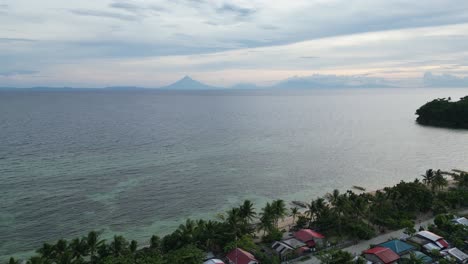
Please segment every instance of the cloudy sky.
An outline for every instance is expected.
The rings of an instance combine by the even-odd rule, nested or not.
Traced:
[[[246,82],[267,85],[292,76],[329,75],[369,76],[402,82],[422,80],[424,74],[431,71],[430,79],[439,75],[448,80],[468,80],[468,28],[468,0],[430,0],[418,1],[396,0],[87,0],[74,1],[54,0],[0,0],[0,86],[15,86],[22,87],[38,85],[96,87],[119,85],[133,85],[153,87],[167,84],[187,75],[213,85],[229,86],[241,82]]]

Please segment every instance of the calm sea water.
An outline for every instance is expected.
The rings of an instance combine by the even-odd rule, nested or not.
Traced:
[[[0,261],[12,254],[23,256],[47,241],[84,235],[91,230],[103,230],[107,236],[117,233],[145,243],[153,233],[164,234],[170,232],[186,218],[210,217],[248,198],[254,201],[258,210],[268,199],[309,200],[336,188],[344,190],[356,184],[372,190],[404,180],[412,180],[429,168],[451,169],[455,168],[468,169],[468,131],[425,127],[415,124],[415,110],[425,102],[438,97],[458,98],[468,94],[468,89],[367,89],[369,90],[260,91],[168,93],[158,92],[2,92],[0,98]]]

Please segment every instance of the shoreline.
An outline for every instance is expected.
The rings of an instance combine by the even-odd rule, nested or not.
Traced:
[[[287,236],[291,228],[294,224],[292,216],[288,215],[283,218],[278,220],[278,229],[287,231],[282,236]],[[35,254],[36,250],[32,250],[22,251],[7,255],[4,255],[5,259],[1,258],[0,257],[0,261],[7,260],[11,257],[15,257],[28,258]],[[297,207],[299,211],[294,220],[298,221],[297,220],[299,216],[306,214],[307,208],[299,206],[292,201],[284,200],[286,204],[286,207],[289,213],[290,208]],[[345,190],[350,190],[359,195],[360,194],[365,193],[373,195],[378,191],[383,191],[385,188],[393,186],[385,186],[385,187],[373,190],[363,190],[354,188],[352,187]],[[414,221],[416,225],[420,224],[421,222],[426,221],[434,217],[430,212],[423,214],[418,214]],[[447,177],[448,185],[446,188],[453,187],[456,180],[450,179],[450,175],[444,175]],[[255,241],[259,240],[263,235],[263,231],[255,230]],[[150,246],[148,242],[144,243],[139,241],[138,249]],[[383,232],[379,233],[375,238],[388,233],[394,232],[395,230],[388,229]],[[252,224],[256,226],[259,222],[259,219],[256,217]],[[162,238],[165,234],[155,233],[154,234],[159,236]],[[149,238],[153,233],[148,233],[145,238]],[[219,221],[216,216],[213,216],[212,219]],[[460,208],[457,210],[466,210],[467,208]],[[295,200],[298,202],[306,204],[305,202]],[[176,227],[174,230],[168,232],[168,234],[175,231]],[[130,235],[122,234],[128,237],[132,237]],[[111,239],[106,237],[106,241],[109,241]],[[115,235],[119,233],[115,232],[111,233]],[[203,220],[209,220],[204,218],[203,218]],[[366,240],[360,240],[363,241],[368,241]],[[183,218],[185,220],[188,218]],[[185,221],[180,221],[182,223]]]

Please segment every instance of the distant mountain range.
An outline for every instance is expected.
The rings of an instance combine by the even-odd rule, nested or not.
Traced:
[[[169,85],[157,88],[147,88],[132,86],[116,86],[101,88],[82,88],[60,87],[61,88],[47,87],[17,88],[9,87],[0,87],[0,91],[10,90],[37,91],[72,91],[83,90],[88,91],[94,89],[118,91],[153,90],[216,90],[227,89],[231,90],[266,89],[309,89],[326,88],[330,89],[335,88],[385,88],[402,87],[401,83],[395,83],[383,78],[370,77],[359,75],[344,76],[336,75],[324,75],[316,74],[311,76],[301,77],[292,77],[270,86],[259,86],[249,83],[242,83],[229,87],[222,87],[212,86],[193,79],[187,76]],[[441,79],[445,80],[449,79],[455,84],[451,87],[468,87],[468,78],[463,79],[447,75],[434,75],[428,72],[424,76],[424,86],[427,87],[441,86]]]

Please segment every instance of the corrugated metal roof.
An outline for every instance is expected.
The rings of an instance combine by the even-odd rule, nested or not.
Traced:
[[[400,255],[403,255],[401,254],[414,249],[415,249],[415,247],[409,244],[399,240],[392,240],[378,245],[384,247],[385,247],[390,249],[396,253]]]
[[[429,231],[421,231],[419,232],[415,234],[419,236],[420,236],[429,240],[435,242],[443,238]]]
[[[388,263],[392,263],[400,259],[400,256],[398,255],[390,249],[389,248],[381,247],[375,247],[362,252],[365,254],[371,254],[377,256],[380,260],[386,264]]]
[[[306,242],[315,239],[321,239],[325,238],[325,236],[321,234],[310,229],[302,229],[295,233],[294,232],[294,237],[303,242]]]

